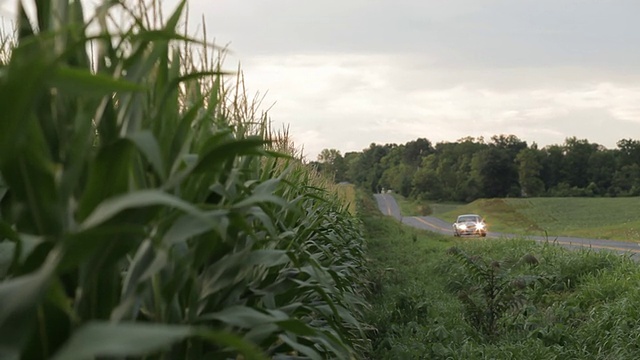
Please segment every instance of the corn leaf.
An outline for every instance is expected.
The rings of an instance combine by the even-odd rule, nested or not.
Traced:
[[[204,221],[208,221],[208,219],[199,209],[187,202],[175,196],[156,190],[143,190],[114,197],[106,200],[98,205],[95,209],[80,226],[80,230],[88,229],[92,227],[100,225],[122,211],[129,209],[160,205],[178,209],[200,218]]]
[[[117,357],[146,355],[167,348],[172,344],[182,340],[194,334],[194,328],[187,326],[135,323],[116,323],[91,322],[78,329],[65,345],[54,355],[53,360],[89,360],[98,357]]]
[[[50,81],[51,86],[61,89],[70,94],[94,95],[101,96],[108,95],[116,91],[123,92],[129,92],[142,91],[146,88],[138,84],[121,79],[116,79],[110,76],[101,73],[95,74],[86,69],[66,67],[61,66],[56,69]]]
[[[164,164],[160,147],[154,135],[149,131],[140,131],[127,136],[137,147],[140,151],[147,159],[151,164],[161,179],[164,179],[166,175],[166,170]]]
[[[0,283],[0,299],[2,300],[0,308],[0,359],[16,358],[22,349],[31,334],[36,314],[36,305],[44,298],[49,280],[55,273],[55,268],[59,260],[59,254],[54,250],[48,257],[40,269],[33,273],[25,275]]]

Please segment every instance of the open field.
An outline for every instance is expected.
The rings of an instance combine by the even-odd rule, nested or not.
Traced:
[[[609,253],[585,250],[571,251],[552,245],[542,245],[528,240],[457,239],[403,226],[391,217],[381,215],[370,199],[364,199],[359,211],[364,223],[370,261],[372,311],[368,321],[375,330],[369,332],[373,359],[632,359],[640,357],[640,328],[636,325],[640,313],[636,305],[640,300],[640,268],[629,258]]]
[[[408,215],[431,215],[432,211],[429,205],[419,201],[406,198],[400,194],[394,193],[390,193],[396,200],[400,209],[401,214],[405,216]]]
[[[454,203],[430,203],[429,208],[433,210],[432,211],[431,215],[438,217],[441,215],[455,210],[464,204]]]
[[[427,215],[439,216],[452,211],[465,204],[453,203],[426,203],[422,201],[414,200],[406,198],[401,195],[393,192],[392,195],[397,201],[403,215],[407,216],[422,215],[422,216]]]
[[[482,214],[490,225],[493,231],[532,235],[542,235],[546,232],[551,236],[573,236],[631,241],[640,241],[640,197],[627,197],[625,198],[542,198],[520,199],[481,199],[447,213],[437,216],[446,220],[453,221],[458,213],[469,212]]]
[[[580,198],[573,197],[567,198],[493,199],[481,199],[465,205],[451,205],[429,204],[429,208],[434,210],[432,215],[452,223],[458,215],[464,213],[477,213],[483,215],[490,226],[491,231],[527,235],[545,235],[545,231],[550,236],[570,236],[628,241],[640,241],[640,198],[636,197],[604,198]],[[412,211],[411,207],[402,204],[410,201],[396,196],[404,215],[411,215],[403,211]]]

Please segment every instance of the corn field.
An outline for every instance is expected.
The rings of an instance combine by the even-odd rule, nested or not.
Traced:
[[[0,359],[293,359],[358,358],[367,351],[362,318],[366,273],[361,225],[326,182],[305,167],[285,132],[274,132],[258,101],[246,95],[242,73],[224,71],[224,50],[184,31],[186,0],[164,17],[159,2],[104,0],[88,17],[80,0],[24,0],[18,11],[15,34],[3,35],[0,59]]]

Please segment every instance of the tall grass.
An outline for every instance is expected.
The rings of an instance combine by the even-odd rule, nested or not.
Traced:
[[[469,241],[402,226],[395,219],[381,214],[373,198],[364,197],[358,209],[365,225],[370,261],[372,310],[369,314],[369,321],[376,330],[368,332],[372,348],[371,359],[640,359],[640,328],[638,324],[640,292],[640,268],[630,257],[611,252],[588,250],[570,250],[556,245],[520,239],[490,239]]]
[[[37,19],[29,19],[20,6],[16,38],[0,68],[0,308],[0,359],[82,359],[109,357],[181,359],[222,358],[352,358],[366,349],[359,318],[363,306],[363,241],[359,224],[340,201],[325,190],[325,184],[296,159],[286,135],[270,131],[268,117],[244,91],[242,74],[231,75],[222,68],[223,53],[212,59],[215,48],[180,32],[185,0],[167,17],[160,16],[160,3],[103,1],[88,24],[80,1],[34,0]]]

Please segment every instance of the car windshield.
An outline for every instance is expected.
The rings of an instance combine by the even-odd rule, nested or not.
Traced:
[[[480,222],[480,220],[478,217],[474,216],[462,216],[464,217],[459,217],[457,222]]]

